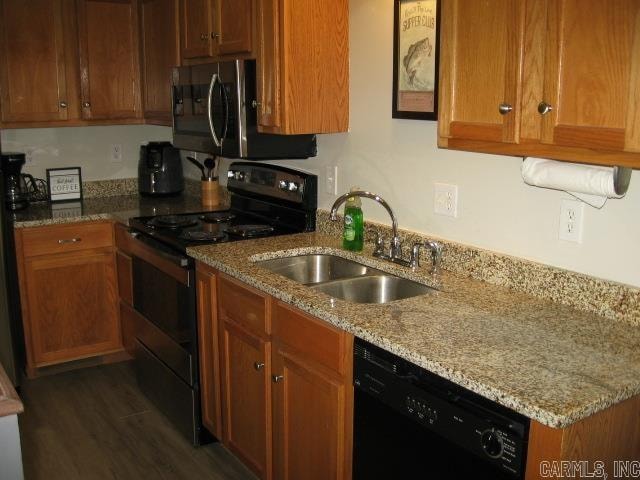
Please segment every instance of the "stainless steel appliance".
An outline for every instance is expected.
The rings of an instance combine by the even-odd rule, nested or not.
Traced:
[[[27,185],[25,180],[26,176],[21,173],[22,168],[25,163],[25,154],[16,152],[5,152],[0,155],[0,169],[4,174],[4,178],[5,182],[3,191],[4,193],[5,205],[11,210],[20,210],[26,208],[29,204],[29,195]]]
[[[173,143],[177,148],[213,154],[229,158],[254,159],[298,158],[314,157],[317,152],[315,135],[276,135],[259,133],[257,127],[256,65],[254,60],[236,60],[212,64],[184,67],[178,67],[173,70]]]
[[[179,150],[173,147],[170,142],[151,142],[140,147],[140,155],[138,169],[138,184],[140,193],[146,195],[154,196],[173,195],[181,193],[184,189],[184,180],[182,164]]]
[[[367,342],[356,338],[354,350],[355,421],[354,430],[354,457],[353,480],[370,480],[396,478],[416,478],[416,472],[424,472],[424,477],[430,478],[511,480],[524,478],[529,422],[527,418],[448,381]]]
[[[143,391],[174,424],[182,432],[196,445],[207,441],[210,436],[201,423],[194,260],[186,255],[186,248],[191,246],[315,230],[317,202],[317,176],[271,165],[237,162],[230,165],[228,184],[231,195],[230,210],[221,211],[133,218],[129,222],[134,239],[132,248],[134,307],[140,315],[136,331],[136,346],[135,363],[139,385]]]

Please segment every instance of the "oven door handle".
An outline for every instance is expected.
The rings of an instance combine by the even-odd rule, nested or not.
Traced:
[[[190,286],[192,282],[191,276],[192,262],[188,257],[167,251],[166,247],[152,239],[141,235],[136,232],[129,232],[133,240],[130,245],[131,255],[136,257],[152,265],[187,286]]]
[[[214,143],[217,148],[222,148],[222,143],[220,139],[217,135],[213,121],[213,94],[216,83],[219,83],[220,79],[218,73],[214,73],[211,79],[208,91],[208,103],[207,107],[208,121],[211,133]]]

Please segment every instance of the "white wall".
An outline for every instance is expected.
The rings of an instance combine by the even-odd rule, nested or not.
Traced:
[[[9,151],[32,152],[33,162],[25,166],[25,171],[41,178],[46,178],[45,169],[69,166],[81,166],[83,180],[93,180],[137,177],[137,169],[140,144],[150,141],[171,141],[171,128],[165,127],[142,125],[129,125],[131,126],[75,127],[8,130],[1,131],[2,150]],[[116,163],[110,162],[111,147],[114,143],[122,145],[122,162]]]
[[[393,2],[386,0],[350,0],[351,53],[351,117],[349,134],[319,136],[319,156],[313,160],[276,162],[310,170],[320,176],[320,207],[329,208],[335,197],[324,192],[325,165],[339,166],[339,192],[344,192],[354,185],[376,192],[389,202],[398,215],[400,227],[534,260],[607,279],[640,286],[640,171],[634,171],[629,192],[623,200],[611,200],[599,211],[586,206],[583,243],[579,245],[558,240],[558,227],[561,199],[570,197],[560,192],[525,186],[520,177],[521,159],[442,150],[436,147],[436,122],[391,119]],[[455,219],[433,214],[433,182],[453,183],[459,186],[459,217]],[[389,223],[386,212],[372,202],[364,201],[364,217]]]

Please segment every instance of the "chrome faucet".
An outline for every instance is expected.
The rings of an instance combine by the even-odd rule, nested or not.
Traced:
[[[378,195],[367,191],[355,191],[346,193],[338,198],[334,203],[331,210],[330,217],[330,221],[337,221],[337,210],[348,198],[355,197],[360,197],[372,199],[384,207],[391,217],[392,225],[392,238],[388,255],[384,253],[384,243],[382,237],[378,236],[376,243],[376,247],[374,251],[374,256],[392,261],[396,263],[406,263],[408,267],[408,261],[402,260],[402,252],[401,241],[397,233],[398,229],[397,219],[389,204],[382,198]]]

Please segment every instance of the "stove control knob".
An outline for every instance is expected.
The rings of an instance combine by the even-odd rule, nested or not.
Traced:
[[[281,190],[285,191],[288,190],[288,182],[284,180],[280,180],[278,184],[278,188]]]
[[[493,429],[488,429],[483,432],[480,439],[482,448],[487,455],[492,458],[501,458],[503,451],[503,440],[501,435]]]
[[[228,178],[235,178],[236,172],[232,171],[234,170],[229,170],[227,174]]]
[[[238,181],[244,181],[246,176],[245,172],[239,171],[237,172],[235,172],[235,179]]]
[[[295,182],[292,181],[288,183],[288,190],[291,192],[295,192],[299,190],[299,184]]]

